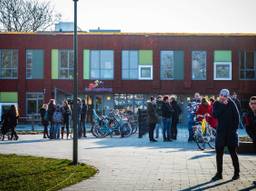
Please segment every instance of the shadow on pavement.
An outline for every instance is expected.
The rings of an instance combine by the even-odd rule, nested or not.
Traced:
[[[248,191],[255,190],[256,189],[256,185],[252,185],[252,186],[242,189],[238,190],[241,191]]]
[[[217,182],[211,181],[210,181],[200,184],[194,186],[181,190],[182,191],[201,191],[210,189],[216,187],[226,184],[230,182],[232,182],[232,180],[229,180],[215,184]],[[211,184],[213,185],[210,185]]]
[[[4,144],[2,145],[7,144],[7,145],[10,144],[19,144],[30,143],[45,142],[51,141],[53,140],[45,139],[39,139],[35,140],[28,140],[14,141],[0,141],[0,144]]]

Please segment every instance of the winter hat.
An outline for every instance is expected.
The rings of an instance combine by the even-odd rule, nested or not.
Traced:
[[[228,89],[222,89],[219,94],[220,95],[224,96],[225,97],[229,97],[230,95],[230,93]]]

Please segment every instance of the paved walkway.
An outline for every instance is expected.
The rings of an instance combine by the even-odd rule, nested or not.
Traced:
[[[147,137],[140,139],[135,136],[122,139],[117,137],[101,139],[96,139],[90,136],[86,139],[79,140],[79,160],[97,167],[100,171],[93,177],[63,190],[69,191],[73,190],[102,191],[115,190],[119,191],[130,190],[209,190],[252,190],[256,188],[252,186],[251,182],[256,179],[256,156],[245,155],[239,156],[241,168],[241,176],[240,180],[232,181],[233,169],[230,157],[227,154],[224,158],[224,171],[223,173],[224,179],[213,183],[209,181],[215,173],[215,153],[211,150],[199,151],[194,143],[186,143],[186,131],[180,130],[184,131],[177,141],[171,142],[165,142],[149,143]],[[0,153],[14,153],[18,154],[72,159],[72,140],[43,140],[41,135],[21,135],[19,141],[7,142],[9,141],[0,142]]]

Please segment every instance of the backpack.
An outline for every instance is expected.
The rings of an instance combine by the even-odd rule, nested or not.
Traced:
[[[43,118],[44,121],[48,121],[49,119],[48,115],[48,111],[46,111]]]
[[[53,117],[53,121],[57,123],[61,123],[62,121],[62,113],[57,111],[58,112],[54,112]]]

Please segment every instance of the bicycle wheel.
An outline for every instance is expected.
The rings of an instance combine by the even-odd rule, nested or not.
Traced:
[[[130,124],[129,123],[125,123],[123,124],[122,124],[121,128],[120,126],[121,137],[127,137],[131,135],[132,133],[132,129]]]
[[[137,123],[134,123],[131,125],[132,129],[132,134],[135,134],[136,133],[138,128]]]
[[[215,141],[216,133],[216,129],[215,129],[211,127],[209,127],[208,131],[209,129],[209,139],[208,144],[210,148],[215,149]]]
[[[201,131],[197,128],[198,129],[194,131],[194,139],[197,145],[200,150],[205,150],[206,145],[205,142],[204,138]]]

